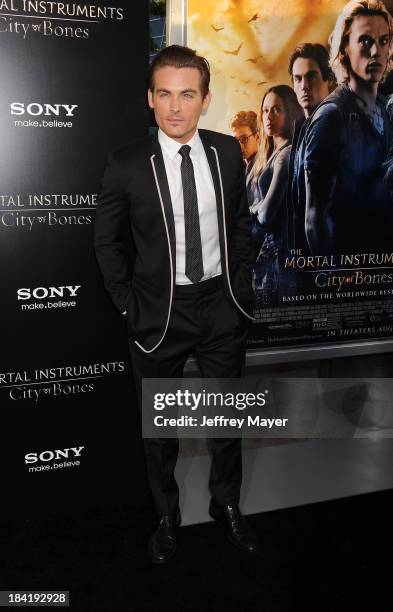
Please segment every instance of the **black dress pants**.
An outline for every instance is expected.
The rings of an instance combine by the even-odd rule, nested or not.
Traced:
[[[133,372],[139,405],[141,406],[142,378],[181,378],[187,358],[192,355],[196,358],[202,377],[231,378],[239,378],[244,365],[245,347],[249,321],[228,298],[224,291],[222,277],[218,276],[194,285],[176,286],[171,317],[165,338],[154,352],[147,354],[140,350],[134,343],[130,341],[130,349]],[[179,446],[178,438],[152,439],[143,440],[149,485],[151,490],[158,514],[174,516],[178,505],[179,491],[174,475]],[[242,472],[241,439],[209,438],[207,442],[212,459],[209,483],[210,492],[215,502],[221,506],[239,503]]]

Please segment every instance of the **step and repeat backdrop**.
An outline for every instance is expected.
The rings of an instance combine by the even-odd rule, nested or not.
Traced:
[[[2,320],[0,368],[1,440],[0,451],[4,487],[1,511],[8,516],[81,505],[96,500],[125,499],[134,505],[143,505],[147,500],[138,420],[131,378],[124,322],[116,312],[104,290],[93,252],[93,232],[97,195],[108,151],[147,134],[146,73],[148,58],[148,2],[62,2],[18,0],[0,0],[0,269]]]

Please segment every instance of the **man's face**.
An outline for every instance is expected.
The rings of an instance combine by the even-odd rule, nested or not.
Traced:
[[[237,139],[240,145],[242,153],[243,159],[247,161],[251,158],[256,154],[258,150],[258,146],[259,136],[257,131],[254,135],[249,126],[240,126],[242,127],[232,128],[233,136]]]
[[[310,58],[303,58],[299,57],[295,61],[292,68],[292,73],[293,87],[300,105],[303,109],[306,116],[312,113],[315,108],[329,95],[329,81],[324,81],[318,63],[314,60]]]
[[[148,100],[150,108],[154,109],[155,117],[157,124],[165,134],[183,144],[189,141],[196,130],[201,113],[208,108],[211,98],[210,91],[203,100],[201,90],[201,77],[198,68],[178,68],[170,66],[158,68],[154,74],[154,91],[148,90]]]
[[[349,60],[350,66],[350,71],[355,77],[369,83],[379,83],[387,67],[390,45],[388,24],[382,16],[356,16],[353,21],[350,30],[348,44],[345,50]]]

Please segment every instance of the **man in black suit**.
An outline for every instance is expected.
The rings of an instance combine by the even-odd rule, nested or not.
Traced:
[[[189,48],[173,45],[160,52],[151,65],[148,98],[159,128],[158,133],[110,155],[98,203],[95,230],[96,253],[106,287],[120,313],[127,317],[133,372],[140,403],[142,377],[168,378],[181,377],[187,358],[194,354],[203,377],[240,377],[244,361],[246,337],[254,302],[249,266],[251,259],[250,222],[245,188],[244,167],[239,145],[233,137],[197,128],[200,116],[209,106],[211,95],[209,88],[210,75],[208,62]],[[158,527],[150,538],[149,549],[153,563],[164,563],[174,554],[176,546],[176,527],[180,525],[179,492],[174,473],[178,452],[178,439],[144,439],[145,457],[150,488],[160,519]],[[212,455],[212,465],[209,483],[212,496],[209,512],[213,518],[225,522],[230,541],[245,551],[256,552],[255,538],[238,507],[242,474],[241,439],[208,439],[208,445]],[[136,255],[131,262],[124,248],[124,229],[129,222]]]

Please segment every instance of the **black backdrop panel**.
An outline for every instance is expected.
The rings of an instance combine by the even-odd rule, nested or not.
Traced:
[[[120,499],[139,507],[147,502],[139,428],[129,364],[125,325],[104,291],[92,248],[96,200],[107,152],[147,133],[146,78],[148,51],[148,1],[86,4],[12,1],[0,3],[0,274],[2,306],[0,385],[2,424],[1,462],[8,493],[0,511],[6,516],[46,512],[93,503],[116,503]]]

